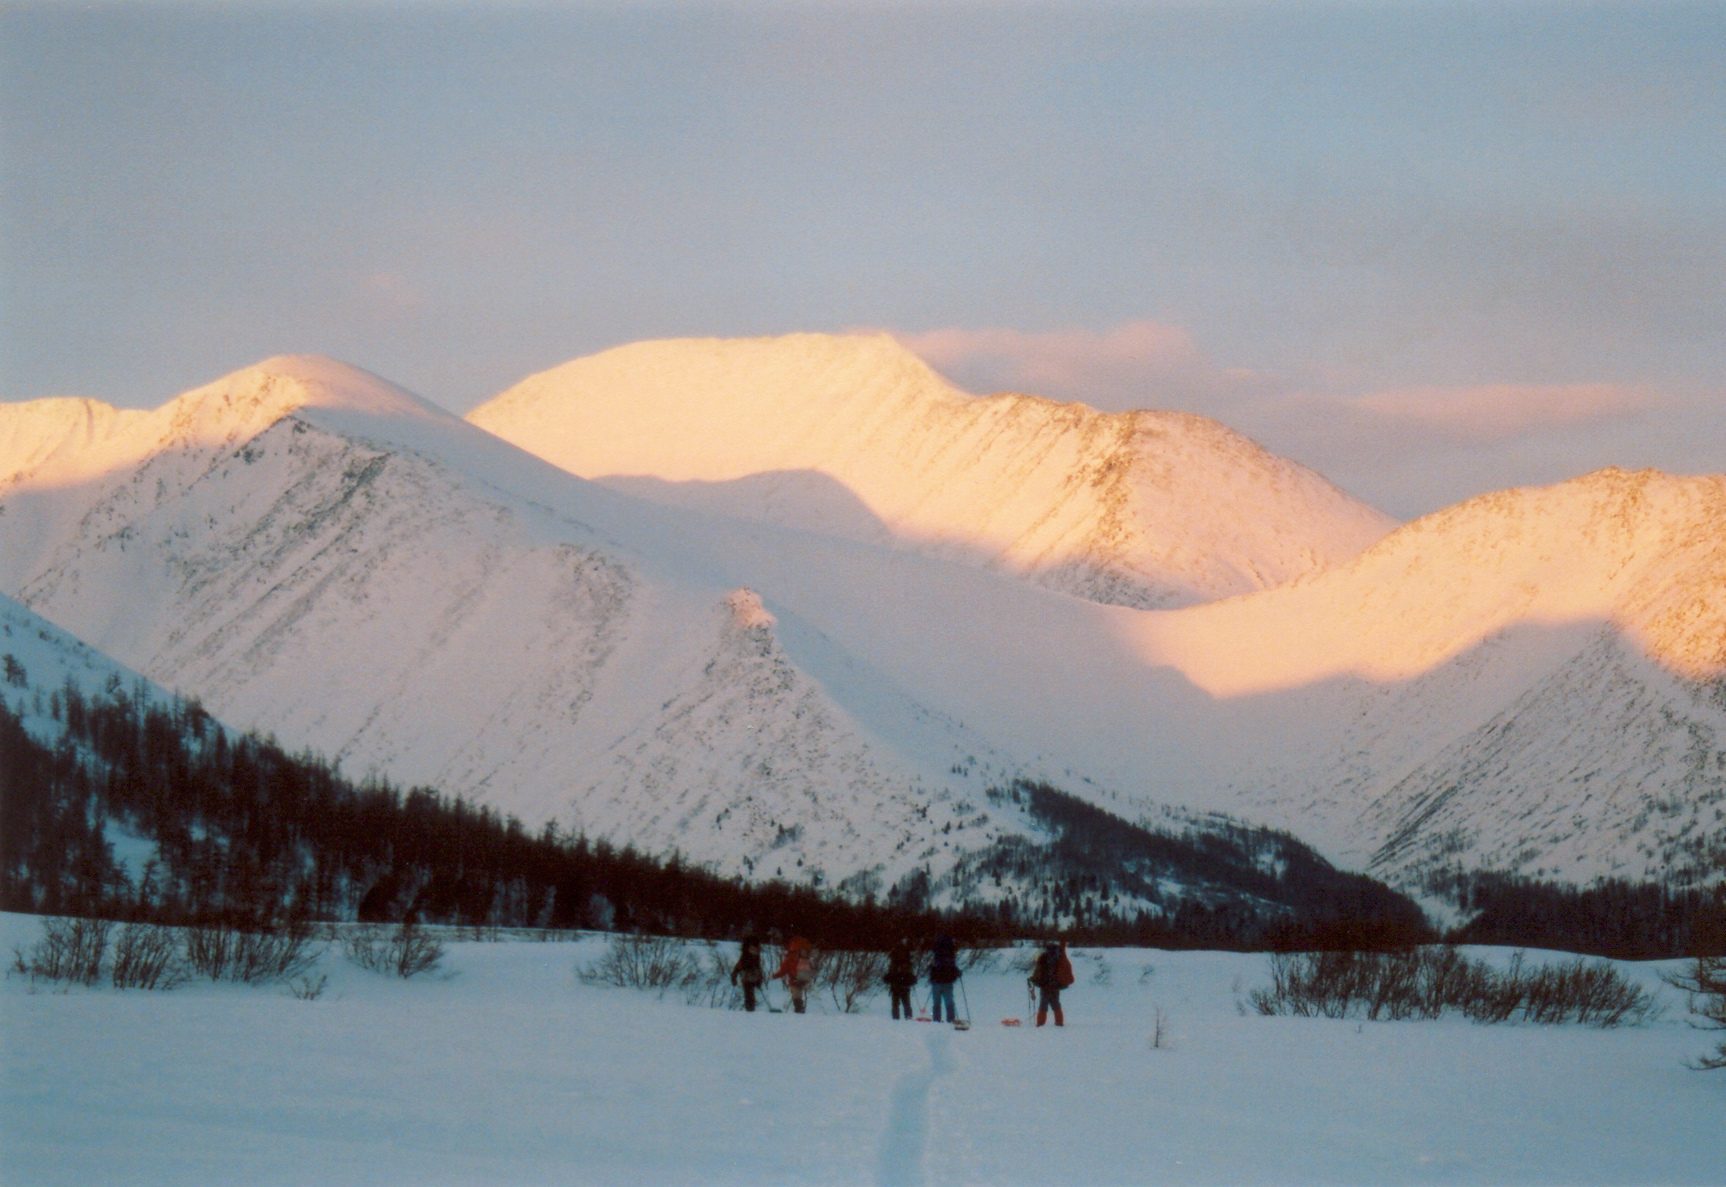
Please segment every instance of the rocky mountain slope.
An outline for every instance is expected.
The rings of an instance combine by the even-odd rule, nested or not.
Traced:
[[[647,341],[579,359],[525,380],[469,414],[469,421],[576,474],[670,505],[716,511],[999,568],[1092,600],[1145,608],[1186,604],[1273,586],[1349,559],[1394,526],[1394,521],[1343,494],[1310,470],[1273,455],[1214,421],[1188,414],[1146,411],[1112,414],[1026,395],[972,396],[957,390],[889,337],[798,335],[778,339]]]

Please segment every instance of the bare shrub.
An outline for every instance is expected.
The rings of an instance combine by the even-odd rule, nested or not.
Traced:
[[[1701,1030],[1726,1031],[1726,955],[1697,956],[1687,969],[1663,974],[1667,983],[1686,993],[1690,1011],[1697,1016],[1689,1024]],[[1715,1050],[1689,1062],[1689,1066],[1697,1070],[1710,1070],[1726,1068],[1726,1040],[1722,1040]]]
[[[315,980],[307,973],[290,981],[288,987],[289,994],[299,1000],[317,1000],[328,986],[328,974],[319,974]]]
[[[711,941],[703,941],[695,954],[697,965],[696,975],[684,986],[685,999],[688,1005],[719,1009],[740,1009],[743,1002],[743,991],[731,982],[730,975],[734,963]]]
[[[94,985],[100,977],[112,924],[106,920],[82,918],[46,918],[42,920],[43,936],[27,953],[15,948],[15,971],[34,979]]]
[[[323,949],[314,946],[311,928],[307,924],[291,923],[285,926],[242,929],[228,924],[202,925],[187,928],[185,934],[186,959],[193,971],[212,980],[255,984],[286,979],[307,971],[320,958]]]
[[[1165,1049],[1169,1046],[1168,1025],[1166,1012],[1158,1006],[1153,1008],[1153,1030],[1149,1044],[1152,1049]]]
[[[959,948],[958,963],[962,973],[976,972],[980,974],[995,972],[1001,965],[1001,954],[993,947],[976,946]]]
[[[889,959],[886,953],[863,950],[823,952],[816,968],[814,988],[826,988],[840,1013],[853,1014],[883,990]]]
[[[387,940],[376,925],[366,925],[348,932],[342,938],[343,952],[349,960],[373,972],[396,975],[406,979],[435,968],[444,956],[444,945],[417,924],[404,920]]]
[[[1641,1023],[1653,1015],[1655,1007],[1645,991],[1624,979],[1615,968],[1603,962],[1586,964],[1579,958],[1573,962],[1558,966],[1543,966],[1529,980],[1525,990],[1524,1018],[1537,1023],[1575,1022],[1605,1028]]]
[[[137,988],[151,990],[165,990],[175,988],[190,979],[190,973],[181,951],[180,937],[172,929],[148,923],[130,923],[121,928],[115,940],[111,972],[112,984],[117,988]]]
[[[237,943],[237,931],[227,926],[196,926],[185,929],[185,946],[187,962],[197,974],[213,980],[226,980]]]
[[[1605,1028],[1644,1022],[1656,1013],[1651,996],[1604,961],[1586,965],[1580,958],[1569,964],[1526,969],[1518,952],[1504,971],[1497,973],[1483,962],[1471,961],[1451,947],[1433,947],[1386,953],[1330,952],[1273,955],[1270,960],[1271,986],[1253,990],[1248,1001],[1261,1014],[1392,1020],[1438,1017],[1450,1008],[1479,1023],[1505,1022],[1519,1012],[1523,1020],[1540,1024],[1571,1022]]]
[[[700,961],[684,942],[669,937],[640,934],[618,934],[613,937],[604,955],[588,965],[576,967],[576,977],[584,984],[655,990],[662,996],[667,990],[688,991],[700,982],[703,972]]]

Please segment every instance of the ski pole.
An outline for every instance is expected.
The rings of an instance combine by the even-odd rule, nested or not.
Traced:
[[[971,1022],[971,1012],[968,1000],[968,995],[962,974],[959,980],[961,993],[966,1009],[966,1016],[965,1021],[968,1027]]]

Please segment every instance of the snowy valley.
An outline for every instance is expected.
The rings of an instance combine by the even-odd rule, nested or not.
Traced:
[[[818,998],[807,1015],[688,1007],[680,996],[582,984],[575,974],[604,956],[606,936],[531,942],[450,939],[439,967],[408,981],[360,969],[331,945],[316,965],[323,987],[307,1001],[281,988],[195,982],[165,994],[80,986],[54,991],[13,976],[0,985],[0,1117],[7,1118],[0,1171],[9,1182],[453,1184],[630,1183],[713,1184],[1400,1183],[1463,1182],[1604,1184],[1717,1182],[1726,1153],[1718,1078],[1685,1069],[1701,1043],[1656,963],[1615,966],[1668,1011],[1644,1027],[1477,1025],[1460,1017],[1394,1022],[1260,1016],[1241,1005],[1268,977],[1262,954],[1078,948],[1065,1028],[1033,1028],[1014,951],[965,976],[970,1031],[887,1018],[879,997],[851,1016]],[[36,918],[0,914],[0,946],[28,948],[41,932]]]

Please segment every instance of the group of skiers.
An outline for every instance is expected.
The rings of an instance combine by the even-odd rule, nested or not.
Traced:
[[[1050,942],[1038,954],[1027,984],[1037,995],[1036,1026],[1043,1026],[1052,1011],[1056,1027],[1065,1025],[1060,993],[1075,979],[1064,942]],[[955,985],[962,979],[955,940],[943,935],[934,942],[927,972],[933,1021],[960,1022],[954,999]],[[890,994],[892,1019],[914,1019],[911,992],[919,980],[911,940],[902,938],[891,950],[884,980]],[[781,963],[771,979],[784,981],[795,1013],[805,1013],[808,991],[814,979],[813,949],[805,938],[794,935],[787,944]],[[759,939],[749,935],[742,942],[740,954],[731,972],[731,982],[743,989],[745,1011],[754,1012],[758,992],[763,992],[766,980]]]

